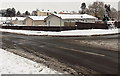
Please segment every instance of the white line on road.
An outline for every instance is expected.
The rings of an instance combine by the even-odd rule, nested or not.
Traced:
[[[68,50],[72,50],[72,51],[84,53],[89,54],[100,56],[104,56],[106,55],[95,53],[91,52],[87,52],[74,49],[71,49],[63,47],[57,47],[60,48]]]
[[[56,44],[49,43],[45,42],[42,42],[44,43],[56,46],[57,48],[66,49],[67,50],[71,50],[77,52],[89,54],[94,55],[100,56],[104,56],[106,55],[95,53],[91,52],[87,52],[79,50],[67,48],[58,46],[57,47]]]

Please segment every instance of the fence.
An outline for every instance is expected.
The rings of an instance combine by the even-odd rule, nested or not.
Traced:
[[[119,22],[115,22],[115,26],[118,28],[120,28],[120,20]]]
[[[43,31],[59,31],[69,30],[73,30],[77,29],[73,26],[60,26],[62,27],[58,26],[2,26],[2,28],[7,29],[12,29],[25,30],[30,30]]]
[[[74,24],[78,26],[60,26],[62,27],[58,26],[2,26],[2,28],[7,29],[12,29],[25,30],[30,30],[43,31],[60,31],[69,30],[82,29],[108,29],[108,25],[103,23],[85,23],[77,22]],[[115,22],[115,26],[118,28],[120,28],[120,22]]]
[[[88,23],[76,22],[77,28],[78,29],[108,29],[108,25],[107,24],[99,23]]]

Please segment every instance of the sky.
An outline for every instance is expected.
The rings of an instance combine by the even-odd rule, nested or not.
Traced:
[[[46,10],[55,11],[79,11],[80,9],[81,3],[85,2],[87,6],[88,6],[94,2],[97,1],[101,1],[105,3],[106,4],[110,4],[112,8],[113,7],[117,9],[118,9],[118,1],[120,1],[120,0],[0,0],[0,9],[10,8],[14,7],[16,10],[20,10],[22,12],[28,11],[27,10],[31,12],[32,11],[37,9],[42,10],[42,9]]]

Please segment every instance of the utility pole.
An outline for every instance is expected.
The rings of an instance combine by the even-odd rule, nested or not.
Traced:
[[[60,18],[60,32],[61,30],[61,16]]]

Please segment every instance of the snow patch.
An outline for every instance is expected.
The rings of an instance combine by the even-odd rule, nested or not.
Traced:
[[[0,49],[0,75],[3,74],[62,74],[58,72],[49,68],[48,68],[45,66],[39,63],[37,63],[33,61],[20,56],[14,54],[10,52],[6,51],[2,49]]]

